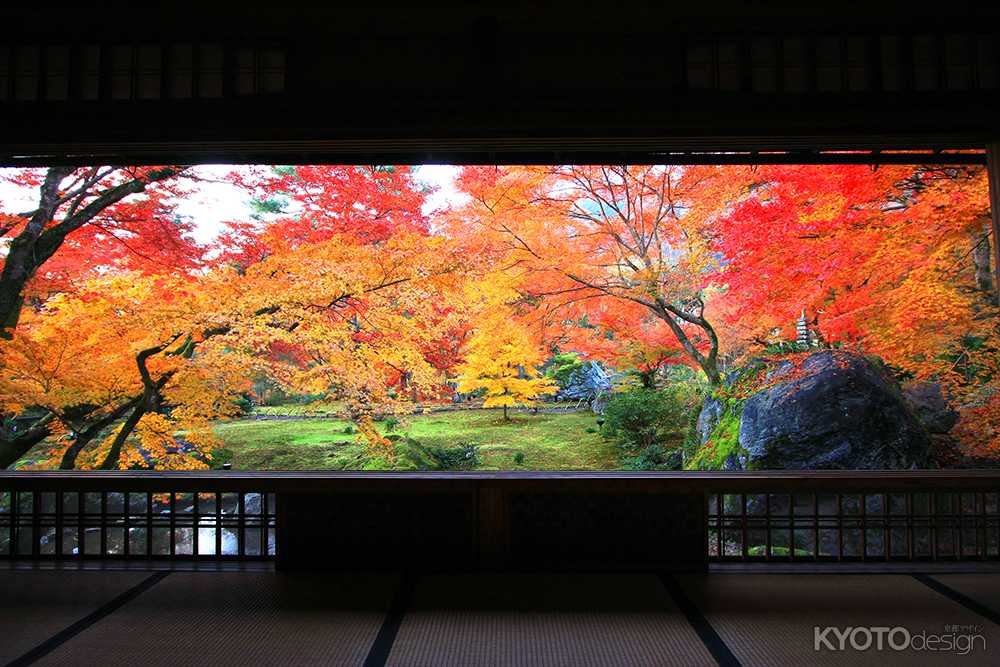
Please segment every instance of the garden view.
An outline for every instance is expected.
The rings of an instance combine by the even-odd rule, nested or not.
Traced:
[[[995,466],[1000,460],[1000,317],[987,181],[983,167],[822,165],[724,166],[189,166],[0,169],[0,467],[31,469],[634,470],[880,469]]]

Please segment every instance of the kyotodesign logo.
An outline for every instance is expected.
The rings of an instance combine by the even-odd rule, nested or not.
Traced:
[[[941,652],[967,655],[978,650],[986,651],[986,638],[981,632],[981,626],[963,625],[944,625],[944,632],[936,633],[925,631],[913,632],[905,627],[871,626],[820,627],[814,625],[814,651],[894,651]]]

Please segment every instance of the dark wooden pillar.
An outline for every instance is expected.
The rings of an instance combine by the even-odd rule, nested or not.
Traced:
[[[478,488],[478,509],[477,513],[478,531],[478,559],[480,568],[486,570],[497,570],[505,568],[509,563],[509,530],[507,512],[507,499],[503,488],[495,484],[485,483]]]
[[[991,212],[992,244],[994,258],[993,279],[997,302],[1000,306],[1000,142],[992,142],[987,145],[987,155]]]

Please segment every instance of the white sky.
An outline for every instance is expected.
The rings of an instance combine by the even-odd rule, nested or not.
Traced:
[[[207,243],[215,239],[224,228],[225,221],[248,219],[251,213],[248,195],[245,190],[225,183],[211,182],[200,182],[194,192],[179,203],[176,210],[179,215],[190,216],[194,224],[193,236],[200,243]],[[460,170],[456,165],[422,165],[415,168],[415,179],[422,183],[439,188],[427,198],[422,211],[426,214],[463,202],[464,197],[455,186],[455,180]],[[0,211],[12,213],[30,210],[37,205],[37,191],[33,188],[21,188],[0,179]],[[196,168],[196,173],[207,178],[219,178],[234,168],[230,165],[203,165]]]

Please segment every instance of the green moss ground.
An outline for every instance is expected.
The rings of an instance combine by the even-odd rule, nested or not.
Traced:
[[[589,412],[531,415],[518,413],[505,423],[500,412],[492,410],[465,410],[402,417],[402,423],[392,432],[415,439],[424,446],[449,448],[470,444],[478,445],[481,463],[476,470],[592,470],[617,469],[620,465],[616,448],[597,434],[595,416]],[[357,442],[357,435],[343,432],[350,426],[347,421],[317,418],[289,420],[243,420],[218,425],[215,432],[226,444],[216,453],[215,466],[229,461],[235,469],[360,469],[363,465],[364,446]],[[513,461],[518,451],[525,457],[520,466]]]

